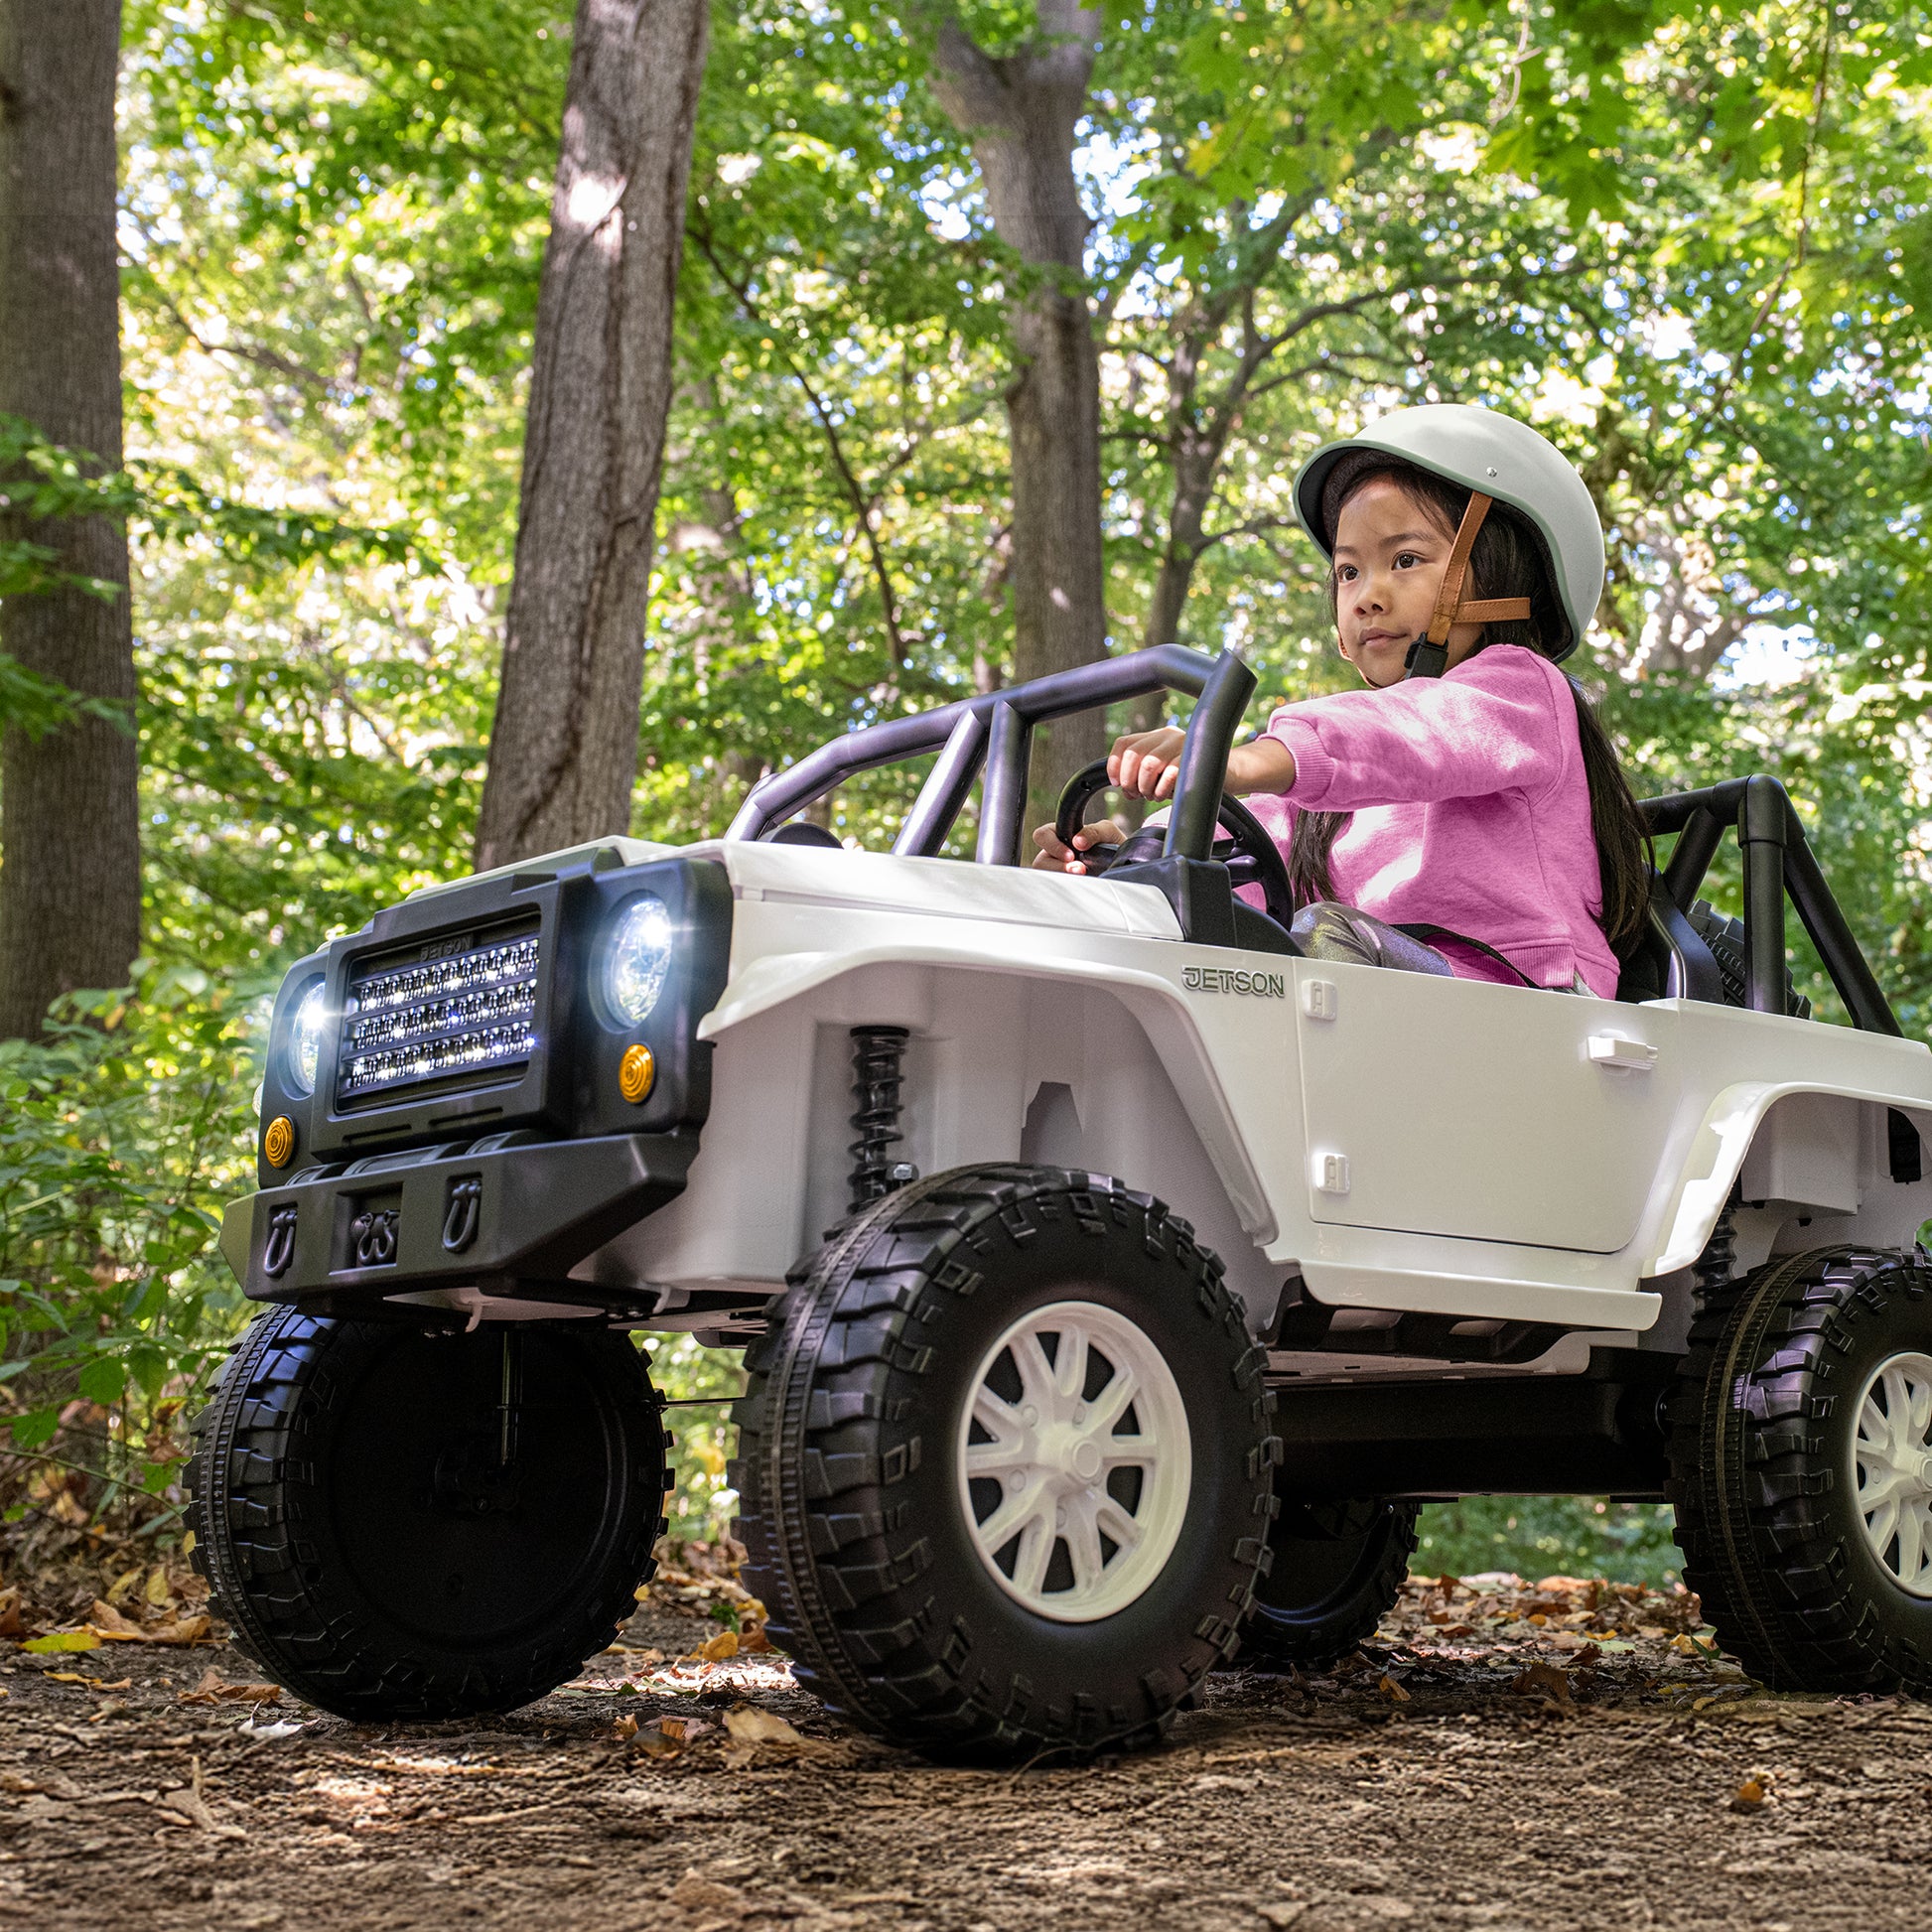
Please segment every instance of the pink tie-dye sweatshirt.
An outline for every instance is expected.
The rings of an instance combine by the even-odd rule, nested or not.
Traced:
[[[1600,997],[1613,997],[1619,968],[1599,925],[1601,887],[1573,694],[1560,668],[1529,648],[1496,643],[1442,676],[1294,703],[1275,712],[1266,730],[1296,758],[1297,776],[1285,795],[1256,795],[1247,802],[1285,849],[1301,809],[1351,813],[1332,850],[1330,870],[1336,898],[1391,924],[1430,922],[1486,942],[1542,986],[1570,988],[1578,978]],[[1514,983],[1497,963],[1470,950],[1434,940],[1459,976]]]

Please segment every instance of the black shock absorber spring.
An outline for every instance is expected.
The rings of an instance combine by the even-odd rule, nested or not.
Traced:
[[[852,1029],[854,1079],[852,1091],[859,1105],[849,1120],[858,1137],[847,1149],[851,1157],[849,1212],[855,1212],[890,1193],[914,1174],[908,1165],[890,1161],[890,1150],[904,1137],[899,1130],[903,1055],[908,1037],[908,1029],[895,1026],[865,1026]]]
[[[1733,1212],[1740,1199],[1734,1187],[1714,1228],[1705,1248],[1692,1267],[1698,1311],[1719,1307],[1725,1299],[1735,1266]]]

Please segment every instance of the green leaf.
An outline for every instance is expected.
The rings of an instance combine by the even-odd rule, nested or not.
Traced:
[[[24,1450],[37,1449],[51,1440],[59,1428],[59,1408],[50,1406],[27,1412],[13,1419],[10,1428],[16,1447]]]
[[[105,1407],[118,1402],[126,1385],[127,1375],[126,1365],[120,1360],[108,1357],[97,1357],[80,1368],[77,1385],[82,1396]]]
[[[54,1632],[24,1641],[20,1647],[28,1653],[41,1655],[85,1652],[99,1648],[101,1641],[90,1629]]]

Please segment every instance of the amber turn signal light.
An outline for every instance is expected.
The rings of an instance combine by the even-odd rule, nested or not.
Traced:
[[[286,1167],[295,1153],[296,1138],[294,1126],[289,1117],[282,1115],[274,1118],[269,1124],[263,1136],[263,1152],[269,1165],[278,1170]]]
[[[620,1063],[619,1086],[623,1099],[632,1104],[639,1104],[647,1098],[654,1084],[655,1062],[653,1053],[647,1045],[635,1043],[626,1048]]]

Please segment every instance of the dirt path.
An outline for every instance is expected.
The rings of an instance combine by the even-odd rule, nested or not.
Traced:
[[[1338,1932],[1368,1926],[1786,1928],[1924,1926],[1932,1837],[1932,1706],[1773,1699],[1662,1627],[1592,1647],[1560,1597],[1449,1601],[1417,1593],[1351,1670],[1308,1684],[1230,1672],[1158,1749],[1081,1767],[993,1772],[929,1766],[839,1731],[770,1658],[665,1667],[644,1649],[606,1653],[575,1686],[498,1722],[374,1730],[291,1705],[183,1701],[208,1667],[244,1684],[259,1674],[234,1650],[110,1645],[78,1656],[10,1656],[0,1671],[0,1920],[53,1928],[534,1927],[539,1913],[572,1932],[886,1928],[947,1932],[1142,1927]],[[630,1636],[681,1645],[716,1628],[659,1612]],[[1548,1623],[1530,1625],[1522,1601],[1550,1603]]]

